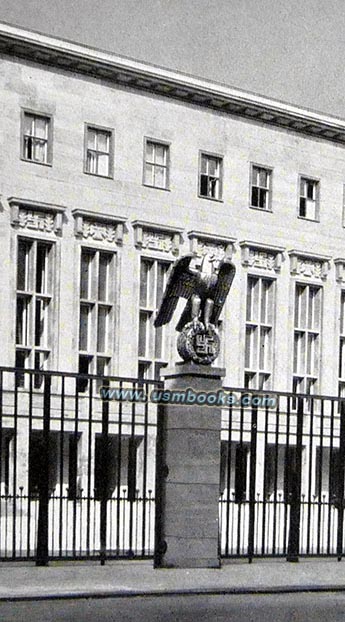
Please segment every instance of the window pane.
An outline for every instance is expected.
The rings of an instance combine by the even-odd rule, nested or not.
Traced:
[[[100,253],[99,260],[99,270],[98,293],[98,300],[103,301],[109,301],[109,276],[110,278],[109,270],[110,272],[111,255],[106,254],[104,253]]]
[[[38,140],[33,139],[33,158],[35,161],[42,162],[46,162],[47,160],[47,146],[46,142],[36,141]]]
[[[96,149],[96,131],[93,129],[89,128],[87,131],[87,147],[90,149]]]
[[[24,133],[27,135],[34,135],[34,118],[32,115],[25,113],[24,116]]]
[[[255,281],[252,277],[248,277],[247,286],[247,299],[246,320],[251,322],[253,314],[252,310],[253,300],[253,290],[255,285]]]
[[[107,132],[103,132],[99,131],[97,134],[97,150],[100,151],[104,152],[109,153],[109,133]]]
[[[47,119],[40,117],[36,117],[35,122],[35,135],[37,138],[46,139],[47,137],[47,133],[48,123]]]
[[[154,161],[154,145],[152,142],[148,141],[147,140],[146,147],[146,161],[149,162],[153,163]]]
[[[79,349],[84,351],[88,351],[88,340],[89,322],[89,318],[90,308],[86,305],[80,305],[80,328]]]
[[[315,182],[310,181],[308,182],[307,183],[307,198],[313,200],[315,199]]]
[[[252,188],[252,192],[251,205],[255,207],[258,207],[259,205],[259,192],[257,187],[253,186]]]
[[[109,312],[107,308],[103,307],[98,307],[98,314],[97,337],[97,352],[105,352],[107,348],[107,341],[108,319],[108,314]]]
[[[89,253],[85,252],[82,252],[81,257],[81,265],[80,288],[80,298],[87,299],[91,297],[91,286],[92,264],[92,260],[93,256]]]
[[[94,152],[88,151],[87,155],[86,168],[87,172],[94,174],[97,174],[97,154]]]
[[[35,319],[35,345],[38,346],[45,347],[47,344],[48,316],[48,306],[46,302],[41,300],[36,300]]]
[[[29,275],[28,271],[29,261],[29,255],[32,244],[24,240],[19,239],[18,242],[17,267],[17,289],[23,291],[27,291],[29,288],[28,279]]]
[[[166,169],[156,165],[155,170],[155,185],[156,187],[165,188],[166,186]]]
[[[108,176],[109,174],[109,156],[106,154],[98,154],[98,168],[97,173],[100,175]]]
[[[166,163],[166,147],[162,145],[156,144],[155,155],[155,163],[159,165],[165,165]]]
[[[20,345],[28,345],[28,300],[19,296],[17,299],[16,331],[16,343]]]
[[[268,186],[268,172],[264,169],[259,169],[259,185],[263,188],[267,188]]]
[[[201,158],[201,173],[207,175],[208,173],[208,157],[204,155],[202,155]]]
[[[154,165],[146,163],[145,166],[145,183],[150,185],[154,185]]]
[[[202,174],[200,178],[200,195],[208,197],[208,178],[207,176]]]
[[[208,175],[210,176],[214,176],[218,177],[219,171],[219,160],[214,158],[209,158],[208,167]]]
[[[157,266],[157,279],[156,302],[156,307],[158,308],[160,304],[163,294],[165,286],[167,271],[168,273],[169,266],[166,264],[162,263],[158,263]]]
[[[146,356],[147,331],[147,329],[148,317],[146,313],[140,313],[139,326],[139,348],[138,352],[139,356]]]
[[[141,261],[140,288],[140,306],[144,307],[148,307],[148,290],[150,274],[151,269],[153,269],[151,262],[145,261]]]
[[[36,276],[36,293],[48,293],[49,289],[49,274],[48,267],[49,251],[49,247],[46,245],[37,244],[37,253]]]

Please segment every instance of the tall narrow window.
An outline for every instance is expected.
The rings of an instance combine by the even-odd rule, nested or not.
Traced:
[[[251,171],[251,206],[266,210],[271,210],[271,182],[272,170],[254,165],[253,164]]]
[[[223,159],[220,157],[202,153],[200,159],[199,184],[199,196],[220,200],[222,197],[222,167]]]
[[[145,147],[144,179],[144,184],[157,188],[164,189],[168,189],[169,185],[169,145],[151,140],[146,140]]]
[[[320,287],[302,284],[296,284],[295,299],[294,326],[294,355],[293,378],[293,391],[299,393],[313,394],[316,390],[319,378],[320,354],[321,307],[321,300],[322,292]]]
[[[299,213],[300,217],[312,220],[318,220],[319,216],[319,181],[302,177],[300,179]]]
[[[82,248],[80,270],[80,305],[79,328],[79,373],[103,375],[110,372],[110,365],[113,349],[113,339],[114,335],[113,326],[114,321],[115,277],[115,258],[112,253]],[[86,390],[87,382],[80,379],[79,390]]]
[[[106,177],[112,177],[113,165],[113,131],[108,129],[98,128],[86,125],[85,148],[85,172],[94,175]]]
[[[245,387],[260,389],[270,388],[272,369],[273,356],[272,352],[273,330],[274,294],[274,281],[266,278],[253,276],[248,276],[247,289],[246,328],[245,353]]]
[[[23,159],[38,163],[45,164],[51,163],[52,156],[51,133],[51,119],[50,117],[24,111],[23,114],[22,155]]]
[[[139,361],[139,376],[147,378],[159,378],[161,368],[166,366],[168,358],[168,349],[166,327],[162,327],[155,329],[153,325],[155,312],[159,305],[164,291],[169,264],[157,260],[142,258],[141,262],[140,279],[140,297],[138,353]]]
[[[50,357],[52,340],[51,331],[51,317],[53,309],[53,249],[52,244],[33,240],[18,238],[17,257],[17,290],[16,313],[16,368],[34,368],[38,370],[46,369]],[[35,384],[36,388],[42,384],[42,377],[38,373],[35,377]],[[24,384],[24,375],[18,379],[20,385]]]

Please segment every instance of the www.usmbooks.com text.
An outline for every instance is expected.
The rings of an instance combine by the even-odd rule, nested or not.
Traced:
[[[132,388],[114,387],[115,388],[101,387],[100,394],[103,400],[111,401],[132,402],[145,403],[149,401],[153,403],[162,404],[171,404],[226,407],[229,406],[244,407],[275,408],[277,401],[274,396],[261,395],[239,394],[232,392],[228,392],[222,389],[213,392],[199,391],[189,388],[182,390],[154,389],[149,393],[141,388],[136,389]]]

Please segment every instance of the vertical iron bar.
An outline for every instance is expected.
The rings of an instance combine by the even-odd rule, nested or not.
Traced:
[[[156,500],[155,507],[155,534],[154,557],[154,567],[156,568],[161,565],[162,556],[165,550],[163,514],[163,509],[165,501],[165,478],[167,473],[165,440],[166,436],[165,428],[166,424],[165,410],[164,405],[158,403],[157,410],[157,426],[156,449],[156,468],[155,491],[155,496]]]
[[[307,517],[307,542],[306,551],[308,555],[310,552],[311,529],[312,507],[312,493],[311,489],[312,479],[313,454],[313,450],[314,418],[314,398],[311,398],[311,406],[309,416],[309,461],[308,484],[308,494]]]
[[[13,514],[12,525],[12,559],[16,559],[16,527],[17,517],[16,498],[17,476],[17,452],[18,430],[18,388],[17,375],[16,378],[15,386],[14,403],[14,429],[13,452],[13,473],[12,500],[13,506],[12,510]]]
[[[302,455],[303,418],[303,398],[298,398],[297,413],[297,425],[296,452],[295,456],[294,467],[291,471],[291,495],[290,518],[289,539],[287,557],[287,561],[292,562],[298,562],[300,539],[300,523],[301,501],[301,477]]]
[[[264,555],[265,551],[265,542],[266,520],[266,509],[267,487],[267,482],[265,477],[266,471],[266,462],[268,455],[267,447],[268,445],[268,425],[269,415],[268,406],[266,405],[265,413],[264,436],[264,451],[263,484],[263,488],[262,511],[262,523],[261,546],[261,555]]]
[[[148,436],[148,396],[147,394],[144,409],[144,428],[143,451],[143,470],[142,505],[142,534],[141,538],[142,542],[142,555],[145,556],[146,530],[146,511],[147,477],[147,458]],[[150,389],[150,385],[145,385],[146,392],[148,393]]]
[[[230,508],[231,498],[230,494],[231,486],[231,466],[232,444],[232,423],[233,407],[232,402],[229,406],[228,430],[227,451],[227,467],[226,472],[227,476],[226,487],[227,492],[226,503],[226,540],[225,555],[228,556],[229,554],[229,542],[230,520]],[[233,520],[231,526],[233,530]]]
[[[341,399],[340,406],[340,440],[339,453],[338,476],[338,518],[337,541],[337,555],[338,561],[341,561],[343,550],[343,537],[344,515],[344,487],[345,465],[345,401]]]
[[[256,474],[257,429],[257,406],[252,406],[251,417],[251,435],[250,458],[250,470],[249,493],[249,514],[248,537],[248,555],[249,563],[251,563],[254,555],[255,520],[255,496]]]
[[[29,376],[29,420],[27,445],[28,449],[28,457],[30,454],[30,441],[32,434],[32,428],[33,406],[33,377],[31,373]],[[31,541],[31,503],[29,475],[28,472],[27,479],[27,501],[28,505],[27,516],[27,557],[30,557]]]
[[[318,489],[316,493],[318,497],[318,503],[317,532],[317,554],[320,554],[321,523],[321,511],[323,506],[322,501],[322,478],[323,456],[323,441],[324,419],[324,401],[322,398],[321,402],[320,425],[319,439],[320,445],[319,444],[320,457],[318,467]]]
[[[64,523],[63,518],[63,468],[64,446],[64,412],[65,404],[64,406],[65,398],[65,380],[64,375],[61,380],[61,408],[60,431],[60,491],[59,514],[59,555],[62,556],[62,548],[63,526]]]
[[[43,411],[43,432],[42,461],[41,459],[42,469],[40,474],[39,497],[39,511],[38,522],[37,549],[36,566],[47,566],[49,561],[48,550],[48,532],[49,510],[49,447],[50,425],[50,411],[51,389],[51,375],[44,375],[44,382]]]
[[[101,565],[105,565],[106,555],[107,516],[108,479],[109,461],[109,440],[108,436],[109,418],[109,402],[106,396],[107,392],[105,389],[103,396],[102,403],[102,445],[101,468],[101,494],[100,517],[100,557]],[[109,390],[109,380],[104,378],[104,388]]]
[[[334,428],[334,416],[335,410],[334,405],[336,404],[332,400],[331,407],[330,435],[330,449],[329,453],[328,476],[328,519],[327,542],[327,554],[330,554],[331,538],[331,532],[332,510],[332,504],[333,500],[331,497],[332,484],[332,480],[333,476],[331,466],[333,459]],[[337,402],[337,407],[339,410],[339,402]]]
[[[121,514],[121,474],[122,452],[122,419],[123,403],[120,399],[118,409],[118,427],[117,460],[117,480],[116,484],[117,488],[116,511],[116,554],[119,555],[121,544],[120,540]],[[123,382],[121,381],[119,385],[120,390],[122,393]],[[123,529],[126,527],[123,525]]]
[[[86,546],[86,550],[88,557],[90,554],[90,527],[91,505],[91,463],[92,441],[92,416],[93,394],[93,381],[94,380],[90,379],[89,384],[89,392],[88,415],[88,446],[87,469],[87,525]]]

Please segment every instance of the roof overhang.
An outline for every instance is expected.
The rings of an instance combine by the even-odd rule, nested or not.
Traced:
[[[38,63],[62,68],[66,70],[91,76],[134,88],[181,100],[264,123],[281,127],[313,136],[318,136],[329,140],[345,143],[345,120],[322,114],[285,103],[192,76],[95,49],[6,24],[0,22],[0,53],[27,59]]]

